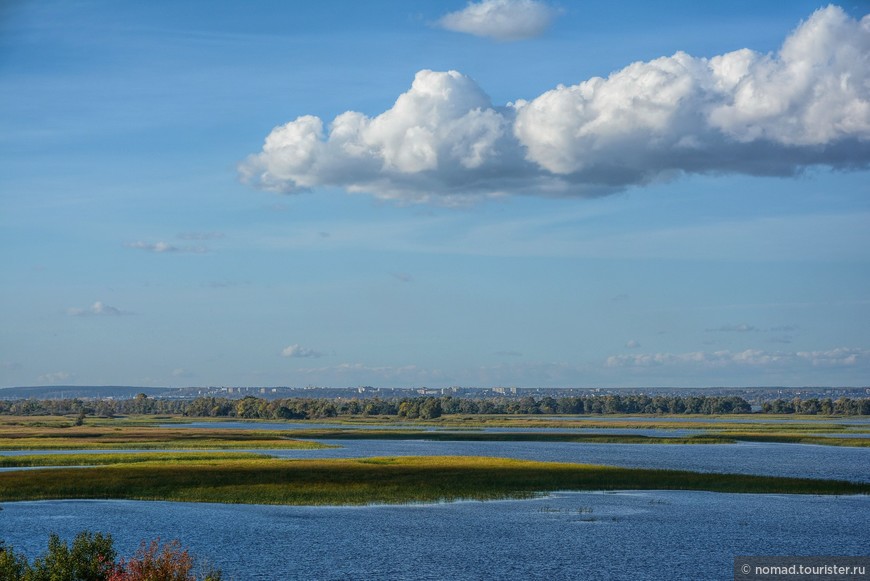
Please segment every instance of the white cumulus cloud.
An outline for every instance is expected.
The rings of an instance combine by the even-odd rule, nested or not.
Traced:
[[[323,186],[339,186],[350,192],[367,192],[380,198],[408,202],[460,203],[474,197],[519,194],[551,196],[588,196],[605,194],[689,173],[737,173],[755,175],[792,175],[814,165],[848,169],[870,166],[870,15],[856,21],[835,5],[816,11],[787,38],[778,53],[764,54],[744,49],[711,58],[697,58],[681,52],[650,61],[634,63],[604,78],[597,77],[569,86],[561,85],[533,99],[496,106],[473,79],[456,71],[419,71],[410,87],[389,110],[373,117],[349,110],[328,123],[310,114],[275,128],[267,137],[262,150],[240,164],[241,179],[263,189],[292,193]]]
[[[323,353],[307,348],[303,347],[298,344],[292,344],[282,350],[282,356],[289,358],[318,358],[323,356]]]
[[[438,21],[439,25],[448,30],[507,41],[513,41],[531,38],[541,35],[548,29],[558,12],[546,4],[535,0],[483,0],[479,2],[471,2],[465,9],[447,14]]]

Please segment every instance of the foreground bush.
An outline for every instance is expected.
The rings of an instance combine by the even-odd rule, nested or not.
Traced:
[[[118,562],[111,535],[83,531],[76,536],[71,548],[55,534],[50,534],[47,553],[36,558],[32,564],[22,555],[16,555],[12,547],[7,546],[0,541],[0,581],[199,581],[221,581],[220,571],[210,571],[200,578],[194,571],[194,559],[176,540],[161,545],[159,539],[148,544],[143,542],[135,556],[128,560],[122,559]]]

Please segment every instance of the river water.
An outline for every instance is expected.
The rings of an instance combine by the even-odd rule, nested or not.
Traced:
[[[870,540],[870,496],[754,495],[675,491],[644,492],[562,492],[531,500],[355,507],[299,507],[130,501],[53,501],[6,503],[0,506],[0,539],[32,558],[45,550],[48,534],[54,531],[70,541],[81,529],[111,533],[121,554],[130,556],[144,539],[178,539],[197,556],[222,569],[230,580],[379,580],[648,579],[731,579],[735,555],[866,555]],[[476,455],[639,467],[870,481],[870,449],[791,444],[753,443],[705,445],[595,444],[556,442],[443,442],[420,440],[332,440],[340,448],[317,450],[268,450],[275,456],[305,458],[428,455]]]
[[[423,456],[442,455],[487,456],[547,461],[610,465],[628,467],[685,470],[710,472],[850,480],[870,482],[870,448],[839,447],[833,446],[745,442],[733,444],[597,444],[562,442],[484,442],[405,440],[322,440],[339,448],[308,450],[270,450],[270,454],[283,457],[306,458],[336,458],[386,456]]]
[[[533,500],[366,507],[299,507],[119,501],[57,501],[6,503],[0,513],[0,530],[5,541],[32,557],[44,551],[49,531],[70,540],[80,529],[111,532],[121,553],[131,555],[143,538],[181,539],[195,555],[222,569],[230,580],[529,580],[699,580],[732,579],[733,557],[740,555],[866,555],[870,528],[870,496],[837,497],[656,491],[608,493],[557,493]]]

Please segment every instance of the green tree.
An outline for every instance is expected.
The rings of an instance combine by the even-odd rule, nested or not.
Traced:
[[[525,396],[519,399],[517,413],[524,414],[535,414],[539,413],[538,405],[534,398],[530,396]]]
[[[16,556],[12,547],[0,541],[0,581],[18,581],[24,578],[25,573],[28,569],[28,564],[27,559],[23,556]]]
[[[829,415],[833,414],[833,403],[830,398],[826,398],[820,401],[820,413],[824,415]]]
[[[819,400],[816,398],[811,398],[801,402],[801,406],[800,410],[801,414],[814,415],[818,414],[821,408]]]
[[[458,413],[467,414],[471,415],[479,413],[479,408],[478,404],[475,400],[464,398],[459,401],[458,408]]]
[[[615,414],[623,412],[622,398],[618,395],[607,395],[604,398],[603,412],[607,414]]]
[[[581,414],[585,412],[584,408],[583,399],[576,397],[566,397],[558,399],[557,409],[557,413],[562,414]]]
[[[235,406],[236,412],[236,416],[241,418],[252,419],[259,417],[259,408],[260,400],[253,396],[246,396],[242,399],[237,401]]]
[[[419,414],[421,419],[434,419],[440,417],[442,414],[441,400],[434,398],[427,398],[420,406],[420,410]]]
[[[147,414],[152,412],[154,408],[154,400],[150,400],[146,393],[138,393],[131,404],[133,413],[140,414]]]
[[[419,417],[419,403],[414,400],[403,400],[399,405],[398,412],[398,416],[410,419],[415,419]]]
[[[548,414],[553,414],[557,413],[558,405],[557,401],[551,396],[546,396],[539,402],[538,407],[539,413]]]
[[[0,540],[0,581],[196,581],[201,578],[194,573],[194,560],[178,541],[172,541],[161,546],[158,540],[147,544],[143,542],[135,556],[127,561],[116,562],[116,554],[111,536],[83,531],[76,536],[71,547],[55,534],[50,534],[47,553],[36,558],[31,566],[24,556],[18,556]],[[209,570],[201,577],[202,581],[220,581],[222,577],[220,570]]]
[[[45,555],[36,559],[28,575],[23,576],[26,581],[105,581],[113,570],[116,556],[111,535],[93,534],[84,530],[76,536],[71,548],[54,533],[49,536],[48,551]]]

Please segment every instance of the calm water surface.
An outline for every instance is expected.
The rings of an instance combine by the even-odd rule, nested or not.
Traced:
[[[326,449],[248,450],[288,458],[351,458],[381,456],[421,456],[446,455],[503,457],[532,460],[612,465],[630,467],[831,479],[870,482],[870,448],[858,448],[814,445],[749,442],[710,445],[696,444],[595,444],[564,442],[482,442],[407,440],[320,440],[340,447]],[[84,451],[0,451],[0,455],[79,453]],[[152,452],[156,450],[88,450],[89,453]],[[192,452],[203,452],[203,450],[186,450]]]
[[[199,557],[204,558],[235,580],[425,580],[546,579],[552,581],[580,579],[731,580],[734,555],[866,555],[870,534],[870,496],[837,497],[656,491],[625,493],[559,493],[535,500],[368,507],[297,507],[120,501],[60,501],[5,503],[0,514],[0,530],[5,541],[32,557],[44,551],[49,531],[70,539],[82,529],[112,533],[121,554],[132,555],[142,538],[178,538]]]
[[[745,442],[730,444],[701,445],[663,444],[595,444],[564,442],[480,442],[408,440],[399,441],[379,440],[322,440],[340,448],[313,450],[269,450],[270,454],[282,457],[305,458],[344,458],[353,457],[451,455],[504,457],[533,460],[611,465],[625,467],[654,468],[711,472],[849,480],[870,482],[870,448],[858,448],[812,445]]]
[[[362,425],[346,424],[312,423],[268,423],[233,421],[226,422],[194,422],[186,424],[164,424],[159,426],[166,428],[246,429],[255,430],[286,430],[284,431],[325,429],[332,430],[414,430],[422,432],[445,431],[461,431],[457,428],[441,427],[422,427],[417,424]],[[483,428],[472,428],[462,431],[481,432],[520,432],[563,433],[567,431],[573,433],[589,433],[639,435],[663,437],[681,437],[704,432],[704,430],[690,429],[604,428],[564,427],[560,428],[544,427],[485,427]]]

